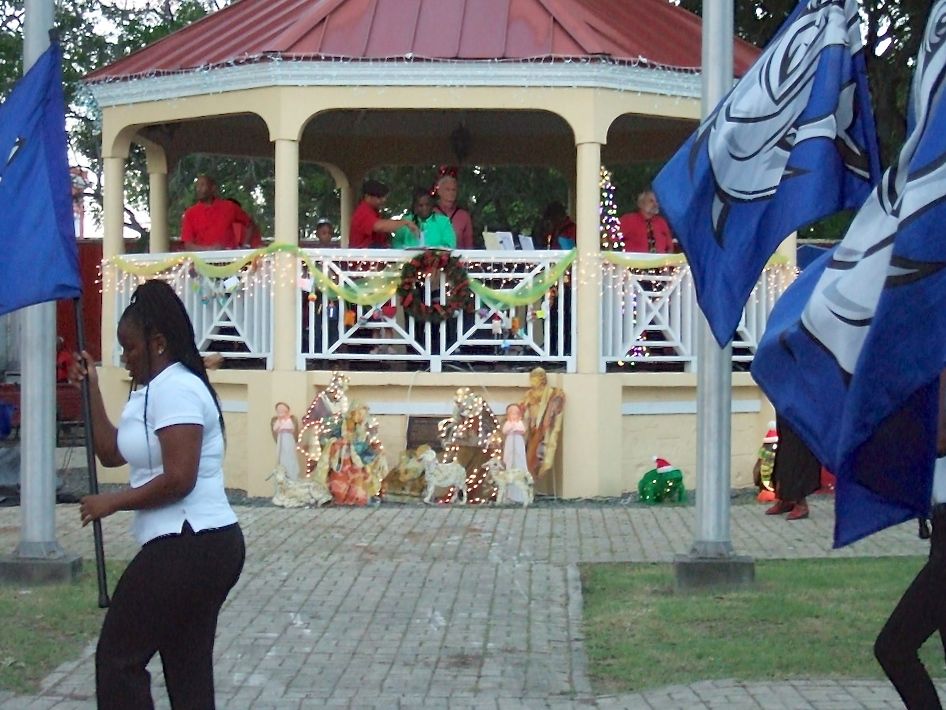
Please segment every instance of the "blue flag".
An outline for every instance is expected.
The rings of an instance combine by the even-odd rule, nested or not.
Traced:
[[[686,255],[693,274],[698,301],[720,346],[732,340],[747,300],[771,254],[788,234],[826,215],[859,207],[880,176],[877,140],[866,77],[857,0],[802,0],[754,65],[658,174],[654,186],[659,202]]]
[[[60,49],[54,42],[17,84],[0,108],[0,260],[0,315],[30,305],[52,300],[78,297],[82,291],[73,218],[70,174],[68,164]]]
[[[842,242],[807,268],[776,304],[751,370],[775,406],[837,478],[835,545],[842,546],[886,527],[929,512],[937,426],[938,378],[946,363],[946,104],[942,99],[946,77],[946,46],[939,30],[946,22],[946,0],[938,0],[932,9],[913,78],[908,118],[908,136],[895,165],[891,166],[860,209]]]

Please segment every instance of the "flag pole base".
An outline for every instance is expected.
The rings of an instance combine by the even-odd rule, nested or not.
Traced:
[[[754,558],[747,556],[707,557],[697,556],[691,553],[686,555],[677,555],[674,560],[675,592],[697,592],[705,590],[716,590],[728,588],[739,588],[751,586],[755,580]]]
[[[76,582],[80,576],[82,569],[82,558],[78,555],[66,553],[59,557],[54,559],[22,557],[15,555],[0,555],[0,584],[23,584],[34,585]]]

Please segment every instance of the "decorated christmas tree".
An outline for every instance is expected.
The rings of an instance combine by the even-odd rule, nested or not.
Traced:
[[[617,214],[617,207],[614,196],[615,189],[612,180],[612,172],[601,166],[599,183],[601,196],[599,207],[601,248],[605,250],[618,251],[624,251],[623,236]]]

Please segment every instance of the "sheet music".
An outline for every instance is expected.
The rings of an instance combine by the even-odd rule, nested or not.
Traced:
[[[501,249],[498,238],[496,233],[483,231],[484,246],[486,250],[497,251]]]
[[[499,231],[495,233],[499,243],[499,248],[503,250],[515,250],[515,241],[512,232],[506,231]]]

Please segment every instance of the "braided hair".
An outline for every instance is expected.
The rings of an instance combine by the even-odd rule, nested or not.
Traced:
[[[118,321],[131,323],[139,327],[146,341],[158,333],[164,336],[170,361],[180,363],[202,381],[207,388],[217,409],[221,431],[225,438],[225,425],[218,397],[209,380],[203,360],[195,344],[195,336],[192,323],[182,301],[166,282],[159,280],[147,280],[135,289],[129,304]],[[145,423],[146,427],[148,389],[145,395]]]

